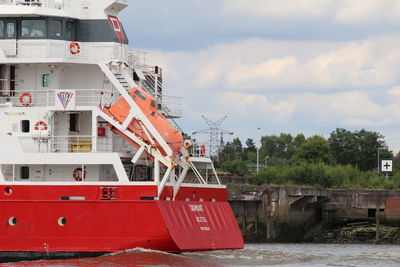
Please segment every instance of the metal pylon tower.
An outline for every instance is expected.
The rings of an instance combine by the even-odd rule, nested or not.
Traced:
[[[203,115],[202,116],[202,117],[210,128],[198,131],[192,133],[195,134],[208,134],[210,135],[209,144],[209,157],[213,156],[218,155],[221,145],[221,140],[223,137],[223,135],[227,134],[231,135],[234,133],[220,128],[220,127],[227,117],[228,116],[225,116],[216,121],[212,121],[212,120]]]

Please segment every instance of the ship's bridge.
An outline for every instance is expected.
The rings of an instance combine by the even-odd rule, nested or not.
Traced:
[[[121,61],[127,61],[130,54],[128,46],[128,40],[122,25],[117,16],[119,11],[127,5],[126,1],[116,0],[100,0],[96,1],[70,0],[0,0],[0,62],[11,63],[60,62],[87,63],[96,63],[117,59]]]

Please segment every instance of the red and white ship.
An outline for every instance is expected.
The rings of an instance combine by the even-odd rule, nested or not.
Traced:
[[[144,52],[128,48],[128,41],[117,14],[127,6],[127,0],[0,0],[0,196],[0,257],[40,257],[44,255],[66,256],[78,253],[102,253],[119,251],[139,247],[172,252],[243,248],[243,239],[227,199],[226,187],[220,184],[211,161],[202,155],[204,151],[169,123],[168,119],[181,117],[179,99],[163,95],[162,68],[145,65]],[[186,177],[191,171],[195,180]]]

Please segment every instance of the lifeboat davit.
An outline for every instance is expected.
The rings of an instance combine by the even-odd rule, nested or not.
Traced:
[[[180,131],[179,131],[173,127],[163,114],[158,111],[156,101],[149,93],[140,88],[134,88],[129,91],[129,94],[161,136],[173,151],[173,157],[175,157],[180,151],[183,145],[183,137]],[[104,108],[103,111],[121,123],[123,123],[128,116],[130,110],[130,106],[124,98],[121,98],[108,108]],[[142,126],[141,122],[134,118],[128,127],[129,130],[149,144],[151,143]],[[138,147],[139,145],[135,143],[124,134],[116,128],[111,128],[115,133],[121,136],[135,146]],[[160,144],[154,139],[153,140],[157,147],[164,156],[167,156],[167,154]]]

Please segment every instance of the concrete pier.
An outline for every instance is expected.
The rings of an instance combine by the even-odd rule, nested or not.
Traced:
[[[382,190],[358,189],[338,190],[295,187],[257,186],[243,185],[229,185],[229,200],[246,242],[299,242],[312,240],[314,236],[322,232],[324,228],[334,225],[357,221],[368,221],[376,223],[378,229],[381,222],[400,221],[400,190]],[[379,239],[379,231],[377,232],[377,239]]]

